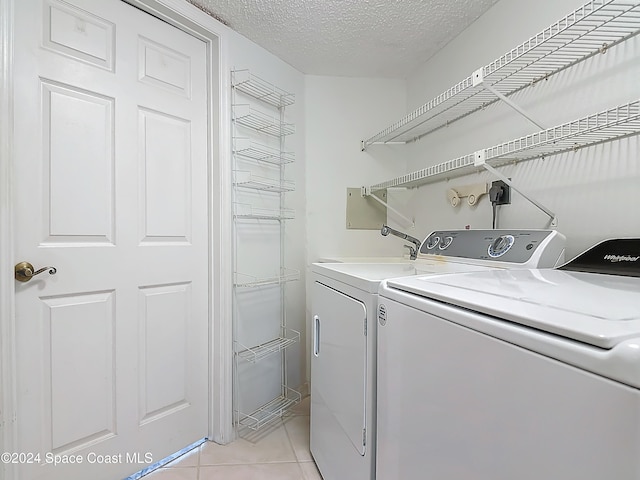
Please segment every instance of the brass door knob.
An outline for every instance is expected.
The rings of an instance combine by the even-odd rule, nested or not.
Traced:
[[[15,280],[22,282],[28,282],[33,277],[48,270],[50,275],[56,274],[57,270],[55,267],[45,267],[38,269],[40,270],[34,271],[33,265],[28,262],[21,262],[16,264],[14,269],[15,275]]]

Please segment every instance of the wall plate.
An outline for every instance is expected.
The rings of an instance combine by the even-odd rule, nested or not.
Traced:
[[[386,206],[369,197],[363,197],[361,194],[361,187],[356,188],[347,188],[346,217],[346,229],[380,230],[387,220],[387,210]],[[376,196],[386,203],[387,199],[387,189],[379,190],[371,194]]]

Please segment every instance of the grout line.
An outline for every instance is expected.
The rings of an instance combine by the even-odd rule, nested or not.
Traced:
[[[203,467],[209,467],[232,466],[237,466],[260,465],[269,465],[286,464],[301,463],[297,459],[290,461],[270,461],[250,462],[230,463],[218,464],[214,464],[200,465],[198,468]],[[184,468],[195,468],[197,467],[186,467]],[[308,461],[304,461],[305,463]]]
[[[302,474],[301,480],[306,480],[307,477],[300,463],[313,463],[311,462],[260,462],[258,463],[247,463],[235,464],[213,465],[202,465],[202,467],[214,467],[218,468],[223,467],[231,467],[252,466],[263,465],[265,466],[286,464],[297,465],[300,473]],[[197,479],[200,480],[201,478],[200,474],[201,472],[201,468],[197,466]]]
[[[200,480],[200,459],[201,453],[203,446],[204,445],[208,442],[206,441],[198,447],[197,458],[197,467],[196,480]]]
[[[283,422],[282,427],[285,431],[286,436],[289,442],[289,444],[295,459],[296,459],[296,463],[299,463],[298,455],[297,454],[290,436],[288,430],[287,430],[285,422]]]

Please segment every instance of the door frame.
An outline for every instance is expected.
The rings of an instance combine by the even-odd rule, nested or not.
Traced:
[[[215,19],[184,0],[121,0],[150,14],[201,40],[206,44],[208,100],[207,104],[208,132],[207,160],[208,164],[209,276],[209,351],[208,386],[209,398],[208,439],[225,445],[234,439],[232,400],[232,268],[230,251],[232,246],[230,135],[230,70],[226,42],[229,30]],[[14,253],[13,228],[14,224],[13,187],[18,184],[13,177],[13,116],[14,112],[13,93],[14,6],[20,0],[0,0],[0,389],[0,452],[14,452],[17,445],[16,402],[15,302],[13,273]],[[0,465],[8,480],[14,478],[14,471],[11,465]]]

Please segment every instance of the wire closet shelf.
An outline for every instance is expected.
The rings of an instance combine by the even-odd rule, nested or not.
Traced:
[[[640,32],[640,2],[627,0],[594,0],[579,8],[528,40],[472,74],[452,87],[382,131],[362,142],[362,150],[373,144],[396,143],[409,143],[497,101],[497,97],[483,85],[489,85],[507,97],[514,93],[613,46]]]
[[[259,276],[247,274],[239,272],[235,272],[234,285],[237,287],[259,287],[271,285],[277,285],[292,281],[297,281],[300,277],[300,273],[298,270],[283,268],[279,274],[268,276]]]
[[[295,162],[295,154],[292,152],[281,151],[272,147],[255,142],[247,138],[239,137],[233,138],[233,153],[239,157],[260,162],[268,163],[274,165],[280,165]]]
[[[495,167],[516,162],[554,155],[638,134],[640,133],[640,101],[635,101],[570,122],[485,149],[480,152],[486,162]],[[395,187],[413,187],[468,174],[477,171],[476,158],[479,153],[476,152],[451,160],[368,187],[369,192]]]
[[[275,137],[282,137],[295,133],[295,128],[293,124],[282,122],[278,119],[252,107],[247,104],[233,104],[233,120],[237,124],[249,129]]]
[[[300,332],[292,329],[286,329],[285,327],[281,327],[285,334],[278,338],[269,341],[263,344],[251,347],[246,346],[239,342],[236,342],[236,353],[239,359],[252,363],[255,363],[273,354],[278,353],[295,343],[299,342],[300,338]]]
[[[290,409],[301,401],[301,394],[298,392],[284,385],[282,385],[283,394],[277,397],[253,412],[248,414],[237,411],[239,425],[246,427],[252,430],[258,430],[271,421],[280,417]]]
[[[250,204],[245,203],[235,202],[234,205],[234,218],[239,219],[266,220],[290,220],[295,218],[295,210],[287,208],[268,208],[256,207]]]
[[[234,170],[234,186],[253,190],[275,192],[277,193],[290,192],[295,190],[295,182],[284,180],[277,180],[272,178],[255,175],[253,172],[245,170]]]
[[[295,95],[287,92],[283,90],[255,75],[250,73],[248,69],[232,70],[232,86],[238,90],[252,97],[262,101],[277,108],[289,106],[295,103]]]

